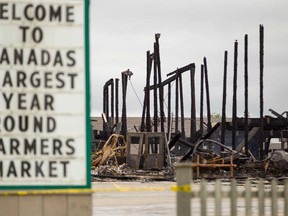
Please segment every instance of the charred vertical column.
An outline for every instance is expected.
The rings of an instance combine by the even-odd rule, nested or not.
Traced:
[[[171,121],[171,116],[172,118],[171,111],[171,84],[169,81],[168,86],[168,136],[171,132],[171,130],[170,130],[172,122]]]
[[[160,35],[158,32],[156,35],[155,33],[156,46],[156,50],[157,66],[158,77],[159,89],[159,100],[160,112],[160,116],[161,132],[164,132],[164,111],[163,94],[163,87],[161,85],[162,80],[161,73],[161,65],[160,54],[159,41]]]
[[[107,112],[108,108],[108,90],[106,84],[105,84],[103,88],[103,113],[105,114],[105,118],[107,119],[108,111]],[[105,122],[103,122],[103,131],[107,131],[107,123]]]
[[[111,105],[111,125],[113,128],[114,122],[114,79],[112,79],[111,86],[111,101],[110,99],[111,103],[110,101]]]
[[[178,132],[178,125],[179,117],[178,119],[179,107],[179,95],[178,91],[179,87],[179,81],[178,72],[177,74],[176,80],[175,95],[175,132]]]
[[[154,65],[153,69],[154,75],[154,93],[153,91],[154,95],[154,132],[157,132],[158,130],[158,107],[157,86],[157,59],[156,48],[157,50],[156,45],[156,43],[154,43]]]
[[[103,87],[103,114],[104,112],[106,116],[107,114],[108,100],[108,91],[105,85]]]
[[[151,59],[150,51],[147,51],[146,54],[146,86],[144,90],[144,102],[142,114],[141,128],[141,132],[144,132],[145,130],[145,111],[146,113],[146,130],[147,132],[151,132],[151,128],[150,113],[150,89],[149,91],[151,73],[152,57]]]
[[[140,131],[143,132],[145,131],[145,114],[147,107],[147,90],[145,87],[144,92],[145,90],[144,95],[144,101],[142,111],[142,116],[141,120]]]
[[[227,88],[227,59],[228,53],[226,50],[224,53],[224,66],[223,83],[223,90],[222,107],[222,116],[221,133],[221,143],[225,145],[225,140],[226,122],[226,106]]]
[[[203,109],[204,93],[204,66],[202,63],[201,68],[201,77],[200,92],[200,130],[202,135],[204,130],[203,125],[204,121],[203,120]]]
[[[260,158],[262,161],[264,156],[263,153],[263,143],[264,139],[263,137],[264,129],[263,110],[264,99],[263,98],[263,87],[264,89],[263,80],[264,62],[264,26],[262,25],[260,25],[260,139],[259,143],[260,151]]]
[[[119,80],[120,79],[116,78],[115,89],[115,111],[116,117],[115,115],[116,119],[116,123],[120,122],[119,121]]]
[[[127,77],[126,71],[124,72],[122,72],[122,102],[122,135],[126,136],[127,130],[127,118],[126,101],[127,85],[128,75]]]
[[[238,52],[238,44],[237,39],[234,44],[234,67],[233,84],[233,96],[232,113],[232,122],[233,126],[232,131],[232,149],[235,150],[236,146],[236,133],[237,125],[236,127],[237,113],[237,76]]]
[[[212,128],[211,123],[211,119],[210,102],[210,97],[209,88],[208,71],[206,57],[204,57],[204,66],[205,82],[206,92],[207,108],[207,122],[208,130],[210,130]]]
[[[190,140],[191,142],[195,139],[192,138],[195,136],[196,130],[196,108],[195,91],[195,66],[192,66],[190,69],[190,75],[191,99],[191,115],[190,132]]]
[[[184,122],[185,124],[184,120],[185,122],[184,114],[184,106],[183,91],[182,75],[180,72],[179,76],[179,80],[180,94],[180,103],[181,119],[181,133],[183,138],[185,138],[185,125]]]
[[[150,91],[148,87],[150,86],[150,82],[151,74],[153,59],[153,53],[151,56],[150,51],[147,51],[147,78],[146,82],[147,100],[147,106],[146,123],[146,130],[147,132],[151,132],[152,131],[151,127],[151,123],[150,106]]]
[[[244,92],[245,98],[245,109],[244,113],[245,121],[245,153],[247,157],[249,155],[248,142],[248,117],[249,113],[248,108],[248,35],[246,34],[244,38],[244,82],[245,90],[244,88],[245,94]]]

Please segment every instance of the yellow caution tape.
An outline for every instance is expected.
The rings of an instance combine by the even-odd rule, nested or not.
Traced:
[[[179,186],[176,185],[171,187],[171,190],[175,192],[184,192],[188,193],[192,191],[192,189],[191,185],[187,185],[189,184],[185,185]]]
[[[16,195],[20,196],[31,195],[40,195],[59,194],[78,194],[85,193],[114,192],[123,192],[142,191],[162,191],[169,190],[169,187],[141,187],[137,188],[125,187],[120,187],[114,183],[113,182],[114,188],[103,188],[83,189],[73,189],[53,190],[37,190],[17,191],[0,191],[0,196]]]
[[[93,193],[93,190],[91,189],[64,189],[62,190],[36,190],[18,191],[0,191],[0,196],[19,195],[17,196],[35,195],[39,195],[56,194],[72,194],[89,193]]]

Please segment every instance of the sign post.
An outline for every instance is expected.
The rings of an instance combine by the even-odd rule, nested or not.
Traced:
[[[89,47],[88,0],[5,0],[0,2],[0,130],[0,190],[4,191],[19,190],[66,190],[71,189],[78,190],[91,188],[90,175],[90,122],[89,77]]]

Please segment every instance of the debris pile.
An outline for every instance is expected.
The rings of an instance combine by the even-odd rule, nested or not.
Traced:
[[[125,157],[126,155],[126,144],[123,136],[121,135],[116,134],[112,134],[106,142],[103,147],[103,148],[99,150],[92,154],[92,167],[97,167],[104,164],[112,159],[114,160],[114,163],[118,165],[118,162],[117,157]]]
[[[277,150],[272,153],[270,158],[269,160],[269,164],[268,168],[272,169],[273,171],[280,172],[284,173],[288,171],[288,152],[286,152],[281,150]]]
[[[237,75],[238,59],[238,39],[234,43],[234,52],[232,118],[226,118],[227,76],[228,51],[224,52],[223,94],[222,103],[222,113],[218,115],[211,114],[207,60],[205,56],[201,65],[201,73],[196,73],[196,64],[192,63],[177,69],[167,74],[168,79],[162,80],[159,39],[161,34],[155,34],[154,52],[146,51],[146,84],[144,88],[144,101],[141,119],[141,123],[134,127],[137,132],[133,133],[127,129],[127,111],[126,106],[127,82],[131,80],[132,73],[129,69],[121,73],[122,89],[122,114],[120,123],[119,110],[119,79],[112,78],[105,83],[103,90],[103,133],[100,133],[102,140],[107,140],[103,147],[92,155],[95,175],[131,176],[135,175],[168,177],[173,170],[173,163],[192,162],[198,178],[201,172],[208,171],[208,175],[212,176],[222,173],[229,173],[233,177],[251,172],[252,176],[259,173],[264,174],[273,171],[288,172],[288,148],[283,148],[288,136],[288,112],[279,113],[269,108],[274,117],[263,115],[263,88],[264,46],[264,27],[260,25],[259,33],[260,51],[260,87],[260,118],[253,118],[249,117],[248,102],[248,69],[244,74],[244,93],[245,104],[244,117],[237,117],[237,86],[238,79]],[[196,99],[195,78],[196,74],[200,75],[200,113],[199,122],[196,118]],[[190,84],[186,93],[190,94],[191,102],[189,119],[185,119],[184,98],[184,83]],[[281,143],[281,151],[273,151],[271,140],[279,139]],[[248,35],[244,36],[244,55],[248,58]],[[204,117],[204,92],[206,101],[207,117]],[[245,57],[244,68],[248,68],[248,61]],[[168,175],[161,173],[162,170],[168,170]],[[167,102],[167,106],[164,106],[164,98]],[[167,92],[167,97],[163,96],[164,92]],[[175,106],[172,108],[173,98]],[[217,120],[211,118],[217,117]],[[189,121],[189,125],[185,124]]]

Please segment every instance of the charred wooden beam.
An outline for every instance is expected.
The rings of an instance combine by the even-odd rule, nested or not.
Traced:
[[[178,132],[178,128],[179,116],[178,117],[179,111],[179,92],[178,94],[179,90],[179,78],[178,75],[176,80],[175,95],[175,132]]]
[[[127,118],[126,101],[127,88],[127,84],[128,78],[127,71],[125,71],[121,73],[122,77],[122,121],[121,119],[122,123],[122,127],[121,134],[125,136],[126,136],[127,130]],[[128,70],[129,72],[129,69]]]
[[[212,127],[211,122],[211,118],[210,101],[209,84],[208,74],[208,70],[206,57],[204,57],[204,72],[206,92],[207,109],[207,126],[209,131]]]
[[[249,115],[248,106],[248,35],[246,34],[244,38],[244,82],[245,88],[244,86],[245,108],[244,112],[245,124],[245,152],[246,156],[249,156],[248,141],[249,141],[248,138],[249,131],[248,130],[248,119]]]
[[[233,95],[232,112],[232,122],[233,126],[232,135],[232,149],[235,150],[236,146],[236,127],[237,109],[237,69],[238,61],[238,44],[237,39],[234,44],[234,67],[233,84]]]
[[[262,161],[264,157],[263,150],[263,141],[264,143],[263,134],[263,106],[264,102],[263,95],[263,87],[264,89],[263,81],[264,63],[264,26],[262,25],[260,25],[260,139],[259,143],[260,151],[260,158]]]
[[[159,84],[156,85],[156,89],[157,87],[158,89],[161,85],[163,87],[176,80],[178,76],[178,74],[183,73],[187,71],[189,71],[193,68],[195,68],[195,64],[193,63],[178,69],[168,74],[172,75],[174,75],[170,77]],[[149,90],[153,90],[155,87],[154,85],[150,86],[149,85]],[[144,89],[145,92],[145,88],[147,88],[146,86]]]
[[[160,124],[161,132],[164,132],[164,115],[165,117],[164,110],[164,104],[163,91],[163,86],[161,85],[162,81],[161,70],[160,50],[159,42],[160,34],[158,33],[159,34],[155,34],[156,46],[156,55],[157,63],[158,81],[159,86],[160,84],[159,93],[159,98],[160,116]]]
[[[191,68],[190,71],[190,78],[191,98],[191,114],[190,131],[190,141],[192,141],[194,136],[195,136],[196,132],[196,107],[195,90],[195,68]]]
[[[158,100],[157,85],[158,81],[157,83],[157,64],[156,43],[154,43],[154,63],[153,67],[154,79],[153,78],[154,84],[153,92],[154,104],[154,132],[157,132],[158,130]]]
[[[269,109],[270,112],[278,118],[285,118],[285,117],[272,109]]]
[[[179,68],[178,68],[174,71],[167,74],[167,76],[170,76],[174,74],[177,74],[185,72],[191,70],[191,68],[195,68],[195,64],[194,63],[190,63],[192,64],[189,64],[183,67]]]
[[[171,107],[171,83],[169,83],[168,86],[168,134],[169,136],[172,131],[171,132],[171,127],[172,121],[171,123],[172,118]]]
[[[263,126],[264,130],[272,130],[276,131],[279,130],[279,131],[288,129],[288,120],[285,118],[280,118],[267,117],[263,118]],[[249,118],[248,130],[250,130],[254,127],[259,127],[260,129],[260,119],[258,118]],[[245,127],[245,118],[236,118],[236,125],[238,130],[240,130],[244,131]],[[232,129],[233,131],[233,123],[231,122],[226,122],[226,129],[231,131]]]
[[[143,132],[146,130],[147,132],[151,132],[151,128],[150,111],[150,91],[147,89],[149,88],[145,88],[144,97],[143,109],[142,113],[141,128],[141,132]],[[150,84],[151,69],[152,65],[152,61],[153,61],[151,57],[150,51],[147,51],[146,54],[146,87],[148,87]],[[146,114],[146,127],[145,124],[145,112]]]
[[[116,117],[115,115],[116,119],[116,123],[120,122],[119,121],[119,80],[120,79],[116,78],[115,89],[115,105]]]
[[[200,88],[200,132],[203,133],[204,131],[203,123],[204,125],[203,117],[203,109],[204,93],[204,66],[202,63],[201,68],[201,79],[200,83],[201,81]]]
[[[111,97],[110,99],[111,103],[110,101],[111,105],[111,110],[110,108],[111,112],[111,116],[110,121],[112,128],[114,124],[114,99],[115,101],[114,96],[114,81],[112,78],[112,82],[110,86],[111,86]]]
[[[193,144],[196,144],[197,141],[208,139],[220,126],[220,123],[219,122],[211,128],[203,137],[200,137],[200,136],[196,138],[193,142]],[[191,148],[181,159],[180,161],[183,161],[187,159],[192,153],[193,152],[193,148]]]
[[[109,106],[109,88],[113,83],[113,78],[110,79],[104,84],[103,89],[103,113],[104,113],[107,120],[109,121],[110,117]],[[105,124],[105,121],[103,124],[103,128],[108,129]],[[113,91],[112,89],[111,92]]]
[[[185,138],[185,124],[184,120],[185,122],[184,113],[184,102],[183,93],[183,89],[182,74],[179,75],[179,79],[180,95],[180,104],[181,120],[181,133],[183,138]]]
[[[223,82],[223,90],[222,107],[222,116],[221,133],[221,143],[225,145],[225,139],[226,121],[226,107],[227,89],[227,65],[228,53],[226,50],[224,53],[224,65]]]

